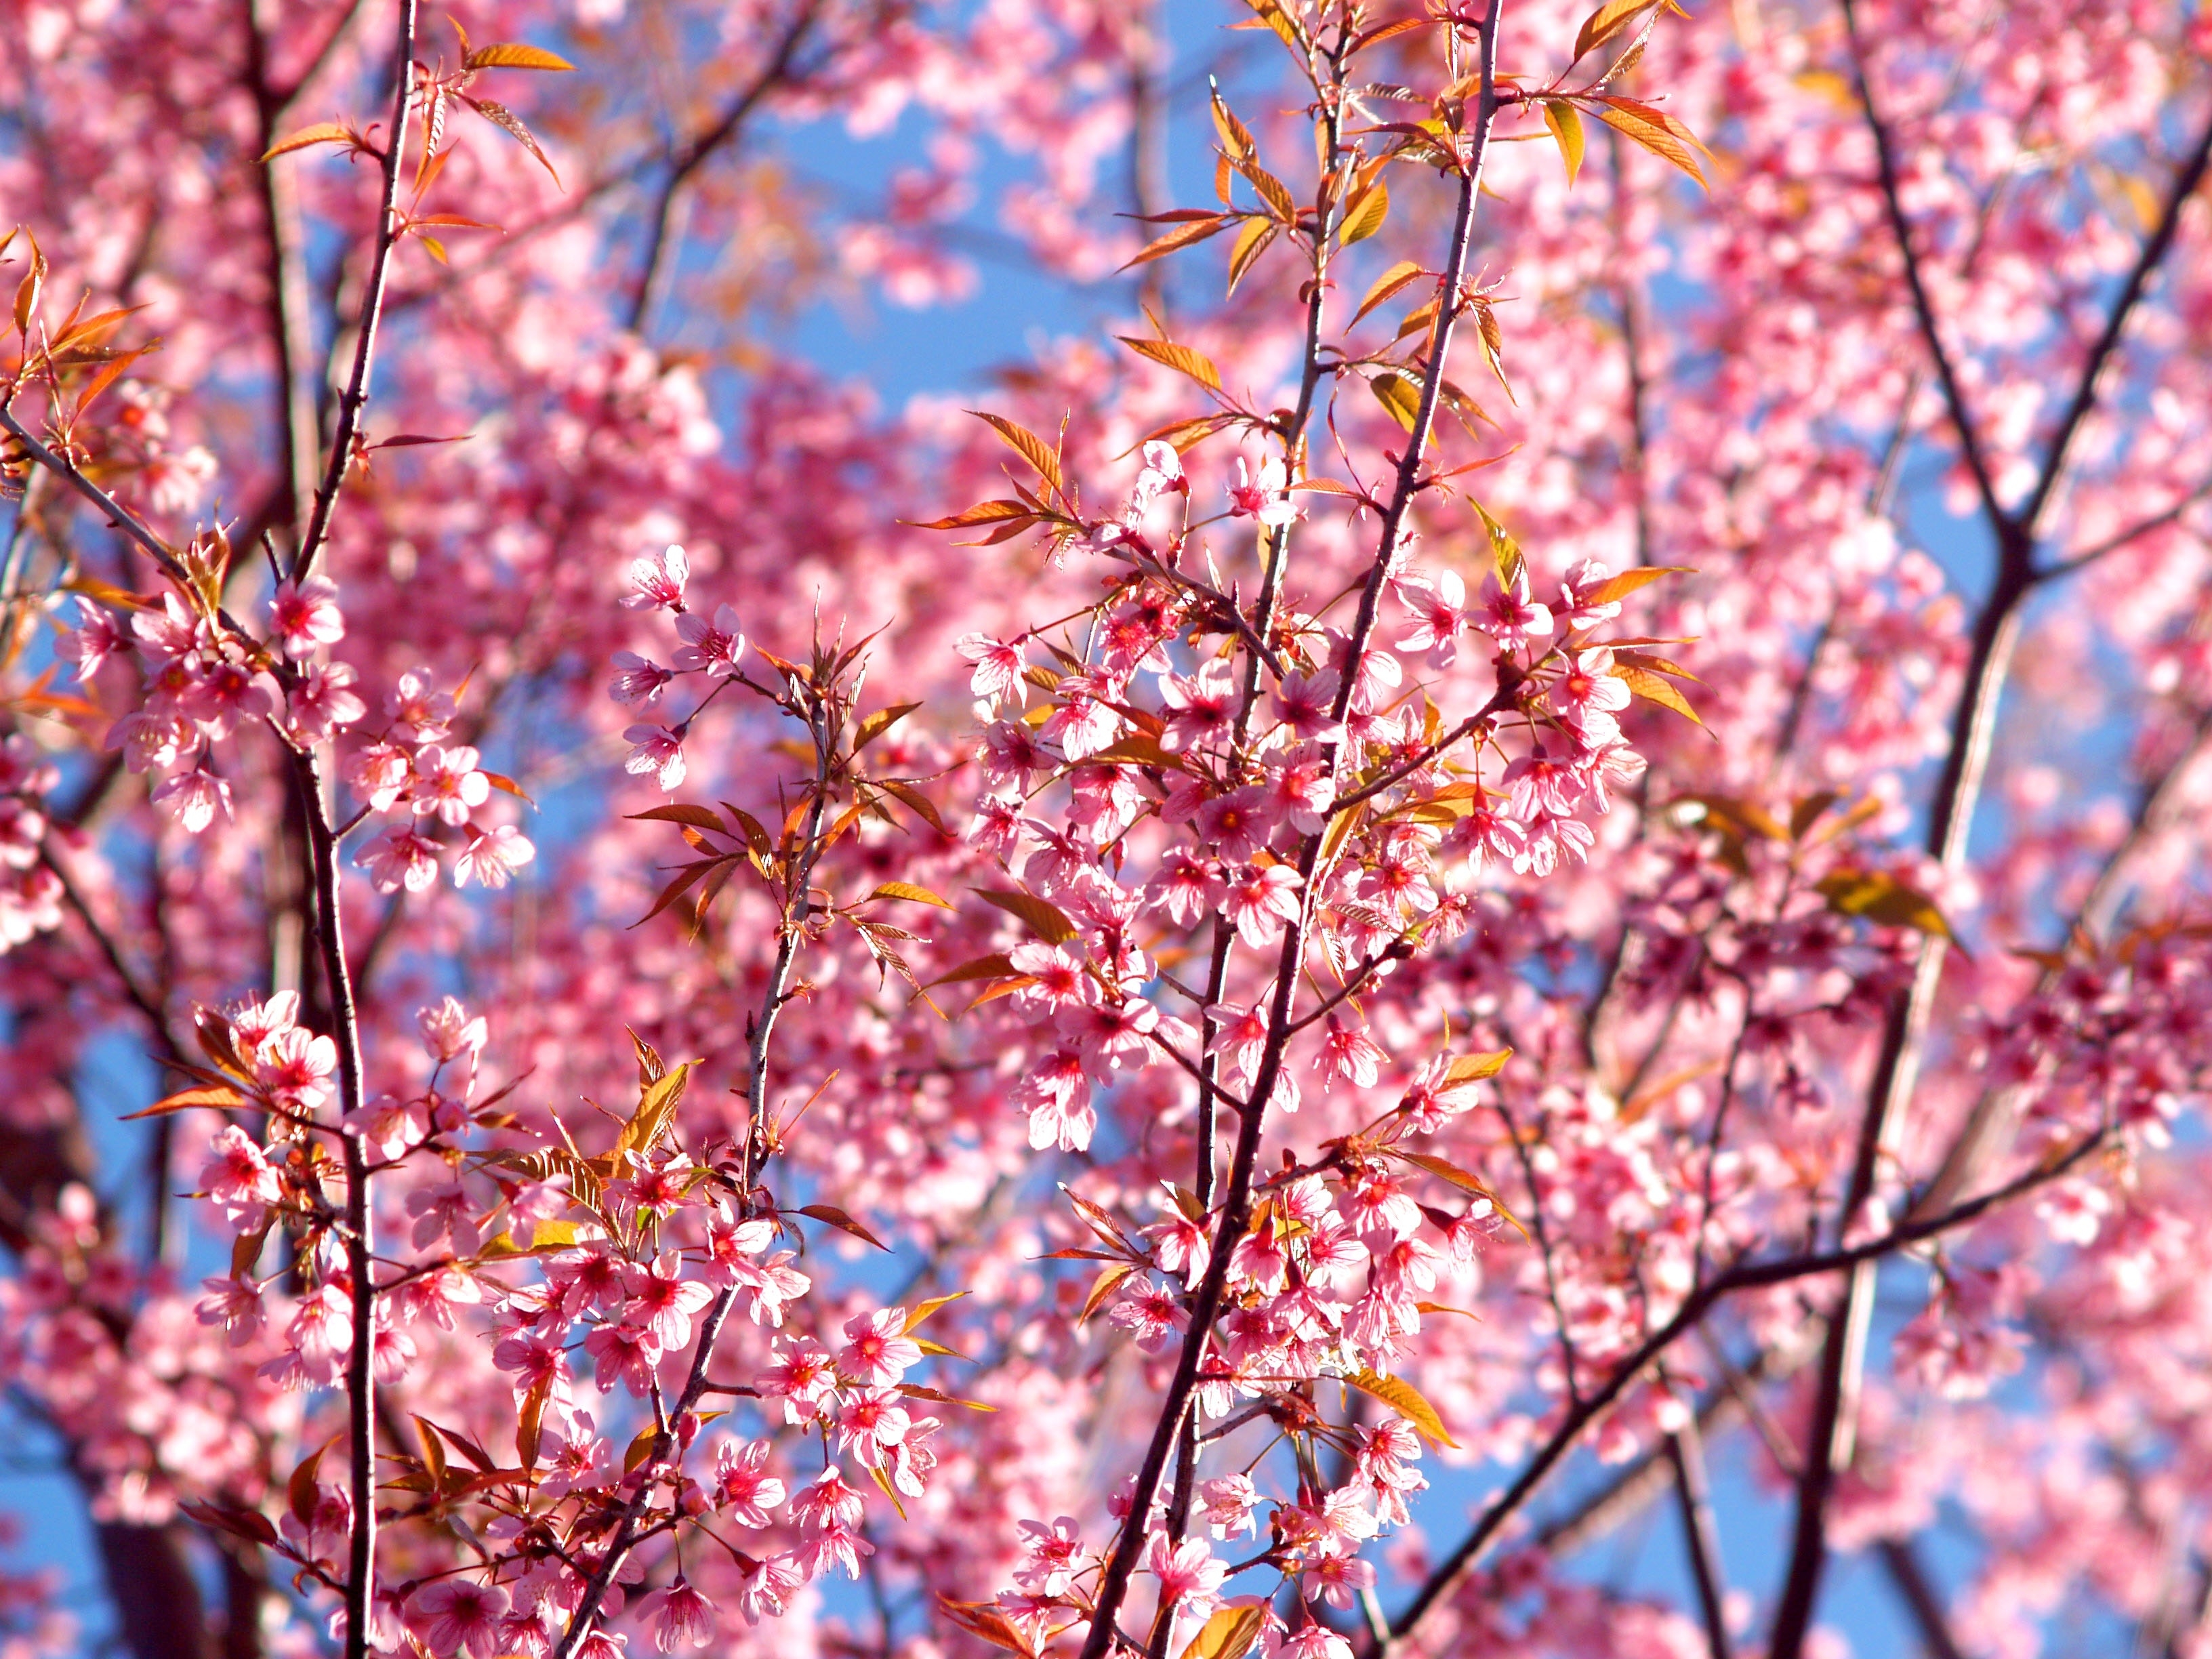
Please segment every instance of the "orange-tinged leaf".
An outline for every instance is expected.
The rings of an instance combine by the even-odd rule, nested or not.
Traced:
[[[927,1299],[918,1304],[908,1313],[903,1332],[910,1334],[933,1313],[953,1302],[970,1293],[965,1289]]]
[[[356,138],[350,129],[339,123],[327,122],[314,125],[295,132],[280,140],[262,155],[260,161],[264,163],[282,155],[324,143],[355,143]]]
[[[933,988],[944,984],[999,979],[1017,976],[1007,956],[1003,953],[994,953],[963,963],[928,983],[925,988]]]
[[[987,411],[972,410],[967,411],[991,425],[1006,444],[1022,456],[1054,491],[1065,495],[1061,471],[1056,453],[1042,439],[1006,418]]]
[[[1633,695],[1671,709],[1702,726],[1705,723],[1680,693],[1663,677],[1649,670],[1616,660],[1612,674],[1624,682]]]
[[[1340,232],[1340,244],[1347,246],[1372,236],[1382,228],[1389,212],[1389,200],[1387,183],[1378,176],[1370,186],[1348,210]]]
[[[551,71],[573,71],[575,66],[553,52],[526,44],[496,43],[470,52],[465,59],[465,67],[472,71],[492,68],[511,68]]]
[[[1256,151],[1252,134],[1227,106],[1216,88],[1211,94],[1212,116],[1223,148],[1232,161],[1244,161]]]
[[[1626,30],[1638,15],[1656,3],[1657,0],[1607,0],[1585,19],[1578,32],[1573,56],[1578,59]]]
[[[1384,1376],[1364,1369],[1343,1379],[1352,1386],[1392,1407],[1435,1443],[1455,1448],[1459,1443],[1450,1436],[1433,1406],[1409,1382],[1401,1378]]]
[[[672,803],[656,806],[640,812],[625,816],[633,820],[664,821],[684,824],[727,836],[731,833],[722,822],[711,810],[701,805],[685,803]]]
[[[1368,383],[1373,394],[1396,422],[1409,434],[1413,430],[1419,418],[1422,389],[1407,375],[1395,370],[1389,370],[1371,377]]]
[[[1695,568],[1640,566],[1622,571],[1578,597],[1587,605],[1599,605],[1613,603],[1668,574],[1695,575]]]
[[[1860,917],[1882,926],[1907,927],[1946,939],[1955,945],[1959,940],[1931,897],[1887,872],[1845,868],[1832,872],[1814,884],[1834,912]]]
[[[871,786],[890,794],[911,809],[942,836],[950,834],[935,805],[924,795],[908,783],[898,780],[879,779],[870,781]]]
[[[1219,391],[1222,384],[1217,367],[1206,356],[1194,349],[1168,341],[1128,337],[1116,337],[1139,355],[1188,376],[1210,390]]]
[[[1228,292],[1232,295],[1238,284],[1279,234],[1279,228],[1273,221],[1255,216],[1248,220],[1232,249],[1229,265]]]
[[[1455,1059],[1446,1073],[1444,1081],[1446,1086],[1490,1078],[1500,1073],[1512,1056],[1513,1049],[1504,1049],[1464,1055]]]
[[[1030,521],[1036,517],[1034,508],[1021,501],[1000,499],[978,503],[956,514],[930,521],[903,521],[915,527],[934,530],[953,530],[1018,520]]]
[[[948,1621],[989,1645],[1031,1659],[1036,1659],[1037,1650],[1000,1607],[991,1602],[969,1603],[955,1601],[939,1593],[940,1610]]]
[[[1638,144],[1687,173],[1705,189],[1711,186],[1697,160],[1695,151],[1704,148],[1683,125],[1650,106],[1612,94],[1599,94],[1594,110],[1600,118]]]
[[[1383,273],[1369,289],[1351,320],[1354,325],[1377,306],[1427,273],[1415,262],[1407,260],[1399,262]]]
[[[477,99],[463,94],[463,100],[481,116],[515,139],[543,166],[558,185],[560,182],[557,172],[525,124],[503,106],[492,100]]]
[[[1561,153],[1571,189],[1577,179],[1584,155],[1585,142],[1583,127],[1578,112],[1571,104],[1564,100],[1547,100],[1543,106],[1544,118]]]
[[[1134,1263],[1116,1262],[1103,1269],[1087,1295],[1076,1321],[1079,1327],[1093,1316],[1123,1281],[1138,1271]]]
[[[1267,1626],[1269,1609],[1263,1604],[1218,1608],[1182,1650],[1182,1659],[1243,1659],[1258,1643]]]
[[[949,909],[955,908],[951,902],[930,890],[919,884],[898,881],[883,883],[862,901],[887,898],[925,903]]]
[[[874,712],[864,718],[855,729],[854,750],[856,753],[908,714],[921,705],[918,702],[891,706]]]
[[[224,1086],[204,1086],[183,1091],[167,1097],[146,1109],[124,1115],[122,1121],[132,1121],[166,1115],[195,1107],[225,1109],[251,1107],[255,1104],[238,1090]]]
[[[841,1208],[823,1202],[802,1206],[795,1212],[839,1228],[880,1249],[889,1249],[873,1233]]]
[[[1121,268],[1124,270],[1158,259],[1179,250],[1205,240],[1218,234],[1241,216],[1221,214],[1178,225],[1147,245]]]
[[[999,1408],[985,1402],[957,1396],[925,1385],[902,1382],[894,1385],[897,1393],[906,1397],[923,1400],[940,1404],[955,1405],[985,1413],[995,1413]]]
[[[969,890],[986,902],[1022,921],[1047,942],[1057,945],[1075,936],[1078,931],[1072,921],[1056,907],[1032,895],[1019,891],[973,888]]]

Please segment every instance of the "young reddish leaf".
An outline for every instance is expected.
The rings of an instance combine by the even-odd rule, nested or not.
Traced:
[[[933,988],[945,984],[1000,979],[1017,975],[1007,956],[1002,953],[994,953],[963,963],[928,983],[924,988]]]
[[[1241,169],[1268,209],[1273,218],[1282,227],[1295,225],[1297,218],[1297,204],[1287,187],[1279,179],[1255,161],[1249,161]]]
[[[1449,1435],[1435,1407],[1410,1383],[1401,1378],[1382,1376],[1368,1369],[1346,1376],[1345,1382],[1395,1409],[1432,1442],[1443,1446],[1456,1448],[1458,1443]]]
[[[204,1501],[188,1501],[178,1505],[184,1514],[205,1527],[227,1532],[264,1547],[276,1547],[279,1540],[276,1528],[258,1510],[223,1506]]]
[[[984,1402],[953,1395],[945,1392],[922,1385],[902,1382],[894,1386],[902,1395],[946,1405],[955,1405],[985,1413],[994,1413],[1000,1408]]]
[[[988,1644],[1030,1659],[1038,1659],[1037,1650],[1000,1608],[992,1602],[961,1602],[939,1594],[939,1607],[947,1620]]]
[[[1211,110],[1213,121],[1224,150],[1232,162],[1243,162],[1252,157],[1256,148],[1251,133],[1228,107],[1216,87],[1211,93]]]
[[[1182,373],[1213,392],[1222,390],[1218,368],[1206,356],[1191,348],[1167,341],[1133,337],[1117,337],[1121,342],[1146,358]]]
[[[480,100],[463,94],[462,100],[481,116],[515,139],[544,167],[558,186],[560,183],[558,173],[526,125],[502,105],[489,100]]]
[[[1027,523],[1037,518],[1034,509],[1021,501],[1000,499],[979,503],[956,514],[930,521],[899,520],[915,527],[939,531],[967,528],[1018,520]]]
[[[1059,1187],[1086,1225],[1105,1243],[1117,1247],[1126,1252],[1134,1253],[1134,1248],[1113,1218],[1103,1207],[1082,1196],[1064,1182]]]
[[[1931,897],[1887,872],[1845,868],[1831,872],[1814,884],[1833,912],[1862,918],[1881,926],[1905,927],[1944,939],[1956,946],[1960,943],[1944,916]]]
[[[137,1121],[202,1106],[222,1109],[256,1108],[256,1104],[237,1090],[228,1086],[207,1086],[185,1090],[167,1097],[148,1108],[122,1115],[121,1121]]]
[[[881,1250],[890,1249],[873,1233],[841,1208],[823,1202],[800,1206],[795,1212],[839,1228]]]
[[[1019,919],[1049,944],[1059,945],[1075,936],[1078,931],[1072,921],[1056,907],[1026,892],[970,888],[970,891],[995,907]]]
[[[870,786],[890,793],[920,816],[940,836],[950,836],[948,830],[933,803],[910,785],[902,781],[884,779],[870,780]]]
[[[625,816],[634,821],[663,821],[684,824],[726,836],[730,833],[727,829],[711,810],[694,804],[672,803],[653,807],[643,811]]]
[[[1703,684],[1701,678],[1668,659],[1646,652],[1627,649],[1615,649],[1614,660],[1641,669]]]
[[[469,52],[464,61],[465,69],[473,71],[493,68],[511,68],[550,71],[573,71],[575,66],[551,52],[524,44],[495,43]]]

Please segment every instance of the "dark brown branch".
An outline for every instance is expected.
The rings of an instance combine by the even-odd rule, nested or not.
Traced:
[[[1933,1589],[1908,1540],[1885,1539],[1878,1546],[1878,1554],[1912,1618],[1928,1659],[1965,1659],[1950,1632],[1942,1604]]]
[[[1697,1589],[1711,1659],[1730,1659],[1731,1649],[1724,1613],[1724,1590],[1717,1531],[1700,1436],[1694,1420],[1682,1431],[1667,1437],[1666,1452],[1672,1468],[1686,1550]]]

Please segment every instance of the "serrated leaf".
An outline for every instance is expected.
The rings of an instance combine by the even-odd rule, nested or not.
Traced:
[[[1586,605],[1600,605],[1614,603],[1668,574],[1698,574],[1695,568],[1638,566],[1613,575],[1588,592],[1577,596]]]
[[[1649,670],[1616,660],[1611,674],[1626,684],[1633,695],[1671,709],[1703,727],[1704,722],[1680,693],[1663,677]]]
[[[915,884],[900,881],[883,883],[862,902],[881,898],[896,899],[924,903],[950,909],[955,908],[950,902],[929,890]]]
[[[287,1482],[287,1505],[289,1512],[303,1525],[312,1521],[318,1503],[317,1474],[322,1457],[337,1437],[331,1437],[300,1461]]]
[[[1347,246],[1372,236],[1382,228],[1389,212],[1389,198],[1386,182],[1379,175],[1369,188],[1348,210],[1340,232],[1340,244]]]
[[[1218,1608],[1182,1650],[1182,1659],[1244,1659],[1265,1632],[1269,1610],[1264,1604]]]
[[[1577,110],[1565,100],[1547,100],[1542,106],[1545,121],[1562,155],[1570,189],[1577,179],[1585,149],[1584,130]]]
[[[939,1594],[939,1608],[948,1621],[993,1647],[1022,1656],[1024,1659],[1037,1659],[1037,1650],[1000,1607],[989,1602],[969,1603],[957,1601]]]
[[[642,1090],[637,1108],[618,1134],[615,1151],[641,1155],[650,1152],[672,1125],[688,1084],[691,1066],[689,1061],[678,1066]]]
[[[838,1228],[880,1249],[890,1249],[873,1233],[841,1208],[823,1202],[801,1206],[796,1212]]]
[[[624,816],[634,821],[656,821],[677,823],[727,836],[729,832],[723,822],[709,809],[695,804],[672,803],[653,807],[640,812]]]
[[[258,1105],[236,1089],[225,1086],[206,1086],[185,1090],[171,1095],[145,1109],[122,1115],[121,1121],[137,1121],[198,1107],[225,1109],[246,1108],[258,1109]]]
[[[990,424],[1007,445],[1019,453],[1056,493],[1066,495],[1059,459],[1052,447],[1033,433],[1001,416],[972,410],[969,413]]]
[[[1076,936],[1078,930],[1073,921],[1056,907],[1044,900],[1021,891],[972,888],[969,890],[987,902],[1019,919],[1048,944],[1060,945]]]
[[[469,52],[465,60],[465,67],[471,71],[492,68],[513,68],[549,71],[573,71],[575,66],[553,52],[535,46],[516,43],[495,43]]]
[[[948,836],[949,832],[934,805],[924,795],[907,783],[895,780],[878,779],[870,781],[871,787],[889,793],[915,812],[941,836]]]
[[[945,1392],[922,1385],[902,1382],[895,1385],[896,1391],[904,1396],[947,1405],[955,1405],[985,1413],[995,1413],[999,1408],[985,1402],[954,1395]]]
[[[857,753],[911,712],[921,705],[918,702],[908,702],[878,710],[864,718],[855,729],[854,751]]]
[[[1194,349],[1169,341],[1133,337],[1117,337],[1122,343],[1150,360],[1180,372],[1212,391],[1222,390],[1218,368],[1206,356]]]
[[[928,983],[924,988],[932,988],[946,984],[1001,979],[1018,975],[1005,953],[993,953],[963,963]]]
[[[1351,320],[1354,325],[1376,307],[1413,283],[1426,274],[1421,266],[1413,261],[1405,260],[1395,264],[1377,278],[1363,299]]]
[[[503,106],[492,100],[464,96],[463,100],[481,116],[515,139],[544,167],[558,186],[560,182],[557,172],[525,124]]]
[[[1148,244],[1120,269],[1125,270],[1158,259],[1175,252],[1209,239],[1224,229],[1239,216],[1220,214],[1179,225]]]
[[[282,155],[324,143],[353,143],[355,136],[349,128],[339,123],[327,122],[314,125],[295,132],[280,140],[262,155],[259,160],[264,163]]]
[[[970,1293],[965,1289],[927,1299],[918,1304],[908,1316],[902,1333],[910,1334],[933,1313]]]
[[[1075,1322],[1079,1327],[1094,1316],[1121,1284],[1138,1270],[1134,1263],[1115,1262],[1102,1270],[1087,1295]]]
[[[1656,0],[1606,0],[1583,23],[1577,33],[1574,53],[1577,61],[1626,29],[1638,15],[1656,3]]]
[[[902,521],[920,528],[940,531],[975,527],[985,525],[1033,521],[1037,517],[1035,510],[1027,504],[1018,501],[997,499],[978,503],[957,514],[930,521]]]
[[[1445,1073],[1444,1083],[1446,1086],[1490,1078],[1501,1073],[1515,1052],[1510,1048],[1501,1050],[1473,1054],[1455,1058]]]
[[[1231,295],[1279,233],[1280,227],[1272,220],[1255,216],[1249,219],[1232,248],[1229,265],[1227,291]]]
[[[1602,120],[1635,143],[1690,174],[1704,189],[1711,186],[1698,162],[1693,149],[1704,149],[1683,125],[1653,106],[1613,94],[1599,94],[1593,111]]]
[[[1376,375],[1368,381],[1370,391],[1395,421],[1409,434],[1413,430],[1419,416],[1421,399],[1421,388],[1406,374],[1392,369]]]
[[[1212,93],[1210,107],[1213,122],[1223,149],[1231,161],[1240,162],[1249,159],[1255,153],[1255,144],[1250,131],[1229,107],[1216,88]]]
[[[1410,1383],[1401,1378],[1383,1376],[1364,1369],[1345,1378],[1345,1382],[1395,1409],[1433,1443],[1455,1449],[1459,1443],[1450,1436],[1433,1406]]]
[[[1907,927],[1946,939],[1955,945],[1959,942],[1940,909],[1929,896],[1887,872],[1846,868],[1832,871],[1814,884],[1833,911],[1885,926]]]

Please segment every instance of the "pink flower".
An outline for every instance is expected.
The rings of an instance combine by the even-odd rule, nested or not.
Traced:
[[[1517,648],[1549,636],[1554,629],[1550,608],[1533,602],[1525,565],[1516,570],[1510,584],[1502,584],[1494,574],[1490,580],[1484,604],[1474,615],[1474,626],[1491,635],[1501,649]]]
[[[416,744],[442,741],[457,711],[452,696],[437,690],[430,670],[418,667],[402,674],[386,702],[386,715]]]
[[[836,1356],[836,1370],[846,1381],[859,1385],[885,1386],[897,1382],[907,1370],[921,1361],[923,1351],[906,1334],[906,1316],[904,1309],[892,1308],[849,1319],[843,1327],[848,1341]]]
[[[1167,710],[1159,746],[1170,753],[1226,738],[1231,731],[1238,701],[1238,692],[1229,665],[1218,661],[1208,661],[1195,676],[1170,676],[1162,685],[1162,696]]]
[[[665,727],[647,724],[628,726],[623,734],[624,740],[635,745],[625,763],[625,770],[633,775],[653,774],[658,785],[664,791],[672,793],[682,784],[687,770],[680,737]]]
[[[1197,1493],[1201,1510],[1217,1540],[1256,1533],[1255,1510],[1261,1499],[1255,1484],[1248,1474],[1237,1474],[1199,1483]]]
[[[652,1630],[653,1646],[661,1654],[673,1653],[680,1647],[695,1648],[706,1645],[715,1635],[714,1605],[680,1575],[667,1588],[649,1593],[639,1604],[638,1613]]]
[[[440,1580],[416,1591],[409,1602],[408,1623],[421,1634],[431,1651],[446,1655],[465,1654],[484,1659],[491,1653],[501,1619],[510,1603],[505,1589],[458,1577]]]
[[[1230,514],[1235,517],[1251,516],[1263,526],[1279,526],[1291,523],[1299,516],[1299,510],[1288,495],[1285,471],[1281,459],[1271,456],[1262,460],[1255,477],[1250,471],[1244,457],[1237,458],[1237,481],[1227,487]]]
[[[1553,690],[1557,708],[1580,735],[1586,747],[1596,748],[1618,740],[1620,735],[1617,715],[1629,706],[1631,696],[1627,684],[1613,673],[1613,656],[1610,648],[1570,653],[1565,668]]]
[[[1181,1615],[1200,1618],[1210,1615],[1219,1604],[1218,1589],[1227,1574],[1227,1564],[1215,1559],[1209,1547],[1203,1540],[1189,1539],[1176,1546],[1163,1534],[1152,1537],[1144,1565],[1158,1580],[1161,1604],[1174,1607]]]
[[[351,689],[356,679],[356,671],[348,664],[335,663],[307,666],[287,696],[288,727],[296,741],[312,745],[327,741],[337,729],[357,724],[367,714],[367,702]]]
[[[1020,642],[1002,642],[980,633],[971,633],[956,640],[954,648],[962,657],[975,665],[970,679],[970,691],[975,697],[994,704],[1010,695],[1019,704],[1025,704],[1027,686],[1024,675],[1024,664]]]
[[[227,818],[232,815],[231,797],[228,784],[209,772],[196,769],[178,774],[153,790],[151,800],[164,809],[188,834],[201,834],[211,824],[218,812]]]
[[[642,1322],[662,1349],[672,1351],[685,1347],[690,1340],[692,1318],[713,1302],[714,1293],[705,1284],[684,1279],[682,1259],[675,1251],[665,1251],[649,1264],[632,1264],[626,1271],[626,1284],[630,1300],[628,1316]]]
[[[1223,910],[1247,945],[1255,947],[1273,944],[1280,938],[1284,926],[1300,916],[1299,878],[1296,870],[1283,863],[1266,866],[1247,866],[1231,877]]]
[[[1081,1552],[1079,1524],[1070,1516],[1061,1516],[1048,1527],[1035,1520],[1023,1520],[1018,1524],[1029,1557],[1012,1574],[1015,1584],[1034,1595],[1052,1598],[1064,1594],[1073,1582]]]
[[[356,753],[349,767],[348,778],[355,791],[367,799],[372,810],[380,812],[388,810],[408,787],[412,774],[408,751],[395,744],[378,742],[367,744]]]
[[[702,672],[719,678],[734,675],[746,644],[734,608],[725,603],[717,607],[711,623],[696,611],[679,616],[676,624],[678,635],[684,642],[672,656],[673,667],[681,672]]]
[[[610,684],[609,693],[613,701],[632,707],[648,706],[659,698],[662,691],[674,678],[674,673],[638,653],[625,650],[615,653],[612,659],[618,672]]]
[[[409,828],[392,826],[356,853],[354,862],[368,870],[377,891],[388,894],[404,889],[410,892],[422,892],[435,883],[438,869],[436,844]]]
[[[783,1553],[755,1561],[750,1567],[741,1568],[738,1596],[739,1609],[750,1624],[757,1624],[763,1616],[779,1617],[784,1614],[790,1595],[805,1582],[805,1575],[794,1554]]]
[[[289,580],[278,583],[269,604],[271,624],[281,649],[289,656],[304,659],[319,647],[334,644],[345,635],[344,620],[336,600],[337,586],[327,578],[317,575],[296,584]]]
[[[740,1524],[757,1529],[769,1526],[772,1519],[769,1512],[784,1502],[786,1489],[782,1480],[765,1472],[770,1448],[767,1441],[738,1442],[726,1439],[717,1447],[714,1458],[714,1502]]]
[[[490,787],[487,775],[477,768],[478,751],[471,746],[460,745],[447,748],[434,744],[420,750],[413,763],[414,782],[410,802],[417,816],[434,814],[447,825],[458,826],[467,822],[471,810],[488,800]]]
[[[780,1344],[772,1352],[773,1364],[757,1380],[764,1396],[784,1399],[786,1420],[794,1424],[813,1420],[823,1405],[835,1398],[838,1375],[828,1352],[811,1341],[800,1337],[786,1348]]]
[[[1381,1048],[1361,1029],[1347,1027],[1332,1016],[1322,1042],[1320,1059],[1325,1089],[1335,1081],[1348,1081],[1361,1088],[1372,1087],[1387,1057]]]
[[[1110,1322],[1129,1331],[1139,1350],[1149,1354],[1162,1353],[1188,1324],[1188,1316],[1171,1290],[1160,1281],[1147,1277],[1130,1288],[1125,1285],[1124,1293],[1109,1311]]]
[[[1057,687],[1058,706],[1037,734],[1043,742],[1057,744],[1067,762],[1078,762],[1111,745],[1122,729],[1123,718],[1104,701],[1103,690],[1095,681],[1072,674]]]
[[[80,620],[75,628],[68,630],[72,637],[65,647],[58,647],[58,654],[75,658],[79,683],[89,681],[106,660],[115,654],[131,648],[131,641],[115,617],[88,599],[79,595],[76,599]]]
[[[1427,653],[1431,665],[1442,668],[1456,659],[1456,639],[1468,622],[1464,584],[1457,571],[1446,569],[1433,579],[1408,571],[1395,578],[1394,591],[1412,614],[1413,626],[1407,635],[1395,641],[1395,650]]]
[[[684,594],[689,574],[688,557],[681,545],[671,544],[662,553],[639,557],[630,566],[629,577],[633,591],[619,601],[623,607],[634,610],[663,608],[679,612],[684,609]]]
[[[1334,742],[1340,732],[1332,715],[1342,680],[1335,669],[1328,668],[1312,673],[1295,672],[1285,676],[1273,693],[1273,704],[1275,718],[1293,739]]]
[[[326,1103],[333,1091],[330,1079],[337,1067],[337,1053],[333,1039],[295,1026],[273,1036],[259,1047],[254,1066],[255,1079],[276,1103],[301,1115],[312,1115]]]
[[[456,887],[465,887],[472,880],[487,889],[504,889],[520,868],[535,860],[535,845],[512,825],[501,825],[489,829],[471,824],[466,842],[456,860],[453,872]]]
[[[624,1382],[633,1395],[641,1397],[650,1392],[663,1350],[650,1330],[628,1322],[599,1327],[586,1338],[586,1348],[595,1362],[594,1382],[605,1393],[617,1381]]]

